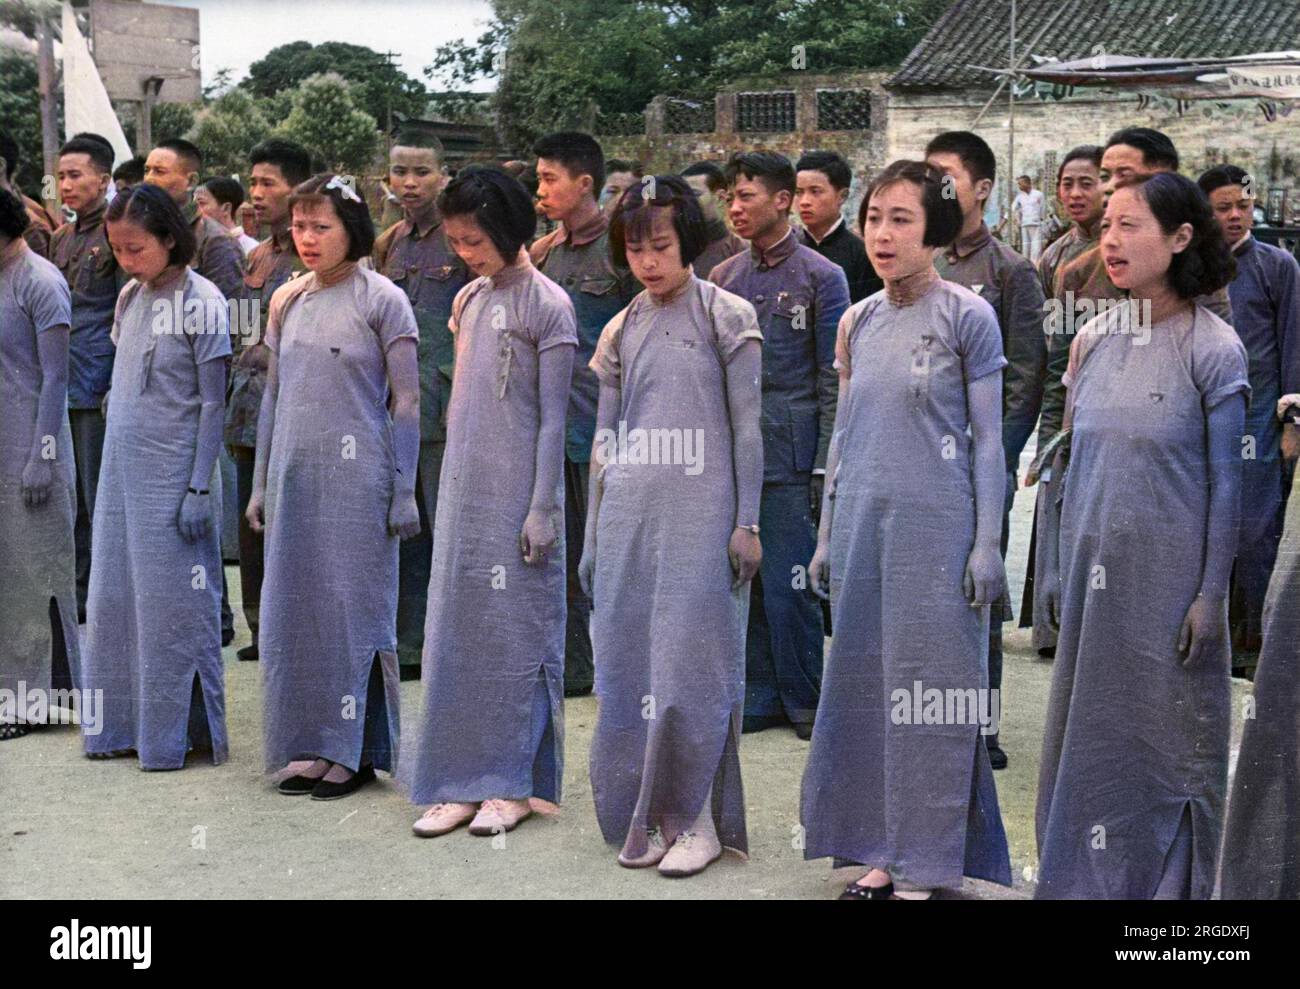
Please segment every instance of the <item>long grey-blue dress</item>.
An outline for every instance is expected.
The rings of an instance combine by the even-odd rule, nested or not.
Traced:
[[[457,294],[450,323],[457,350],[447,420],[447,443],[439,485],[423,656],[424,708],[411,763],[400,772],[414,802],[476,802],[492,798],[521,799],[532,796],[559,803],[563,768],[563,670],[566,612],[562,473],[557,466],[554,523],[560,538],[541,565],[524,563],[519,538],[529,511],[536,471],[539,412],[539,358],[549,348],[578,346],[572,304],[562,289],[535,269],[525,256],[493,277],[475,279]]]
[[[76,613],[73,532],[75,509],[75,481],[70,429],[66,412],[51,453],[57,454],[53,482],[47,502],[33,509],[25,506],[21,480],[33,448],[43,376],[38,349],[38,335],[52,328],[70,325],[70,297],[66,281],[56,267],[16,240],[15,257],[0,267],[0,688],[17,698],[22,683],[25,691],[64,689],[79,685],[80,655]],[[51,602],[55,605],[53,620],[61,631],[67,670],[56,668]]]
[[[198,365],[230,357],[225,296],[207,279],[187,269],[181,278],[156,288],[130,281],[119,297],[112,335],[116,349],[95,515],[83,669],[83,688],[103,691],[103,727],[99,734],[84,734],[85,750],[92,754],[135,749],[143,769],[180,769],[190,748],[210,748],[216,765],[228,756],[221,640],[220,475],[215,463],[209,486],[212,515],[207,535],[191,544],[180,533],[177,523],[195,462],[202,398],[199,387]]]
[[[888,870],[893,878],[923,888],[960,888],[963,875],[1011,884],[1009,855],[982,729],[996,710],[987,694],[988,608],[972,609],[963,590],[965,567],[974,544],[976,517],[966,384],[1005,367],[998,322],[990,304],[960,285],[940,280],[912,305],[896,306],[881,291],[852,306],[841,319],[836,360],[852,372],[837,413],[838,460],[830,541],[830,589],[834,634],[802,789],[801,818],[806,831],[805,858],[829,857]],[[943,709],[931,705],[936,689]]]
[[[601,381],[621,387],[620,426],[627,439],[606,452],[613,459],[603,470],[603,495],[598,508],[592,633],[599,715],[591,746],[590,774],[597,815],[604,838],[634,858],[646,853],[646,830],[658,827],[668,845],[693,823],[711,792],[714,823],[721,843],[744,853],[748,849],[738,747],[745,692],[745,640],[750,588],[734,589],[727,547],[738,516],[726,366],[747,340],[762,341],[756,315],[748,301],[692,276],[672,299],[660,302],[643,292],[604,328],[591,364]],[[635,444],[671,453],[675,437],[680,458],[655,456],[652,463],[634,452]]]
[[[1212,890],[1227,776],[1230,689],[1228,645],[1187,669],[1176,648],[1180,629],[1202,581],[1210,499],[1207,416],[1218,404],[1248,393],[1246,352],[1231,327],[1204,307],[1143,329],[1132,326],[1126,306],[1097,317],[1080,329],[1066,380],[1073,415],[1070,462],[1063,481],[1059,544],[1061,620],[1041,758],[1036,824],[1040,859],[1038,898],[1208,898]]]
[[[1228,804],[1221,863],[1221,894],[1224,899],[1300,899],[1300,490],[1293,488],[1287,507],[1286,524],[1263,608],[1263,643],[1254,684],[1252,716],[1245,719],[1241,747]]]
[[[282,286],[273,297],[264,341],[277,354],[278,390],[266,485],[266,537],[259,648],[263,677],[265,766],[272,771],[298,759],[323,758],[355,771],[365,764],[390,772],[398,758],[399,712],[396,624],[399,539],[387,529],[397,464],[388,401],[387,353],[399,339],[418,339],[417,323],[406,295],[383,275],[358,267],[339,282],[322,288],[312,273]]]

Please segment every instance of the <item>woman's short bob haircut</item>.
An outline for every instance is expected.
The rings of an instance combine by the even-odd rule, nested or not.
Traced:
[[[142,184],[130,188],[116,197],[108,206],[105,216],[106,223],[125,221],[135,224],[160,241],[173,240],[168,263],[172,268],[190,264],[196,252],[196,241],[192,229],[168,193],[158,187]]]
[[[346,261],[358,261],[370,255],[375,241],[375,227],[365,202],[349,181],[332,173],[320,173],[298,185],[289,198],[290,213],[301,207],[312,210],[328,200],[339,219],[348,237],[349,245],[346,255]]]
[[[492,243],[507,266],[514,262],[524,244],[532,238],[536,230],[537,217],[532,197],[518,179],[495,167],[482,165],[474,165],[460,170],[439,195],[437,207],[443,218],[470,216]]]
[[[679,175],[664,174],[643,178],[627,189],[617,204],[610,223],[609,237],[611,256],[617,265],[627,267],[626,245],[628,240],[644,240],[650,236],[653,219],[652,207],[671,210],[672,222],[680,247],[682,265],[687,268],[701,255],[708,244],[707,226],[694,189]]]
[[[12,240],[20,238],[27,229],[30,221],[25,204],[20,198],[5,188],[0,187],[0,234]]]
[[[962,212],[954,191],[950,191],[949,181],[943,172],[923,161],[897,160],[890,164],[873,179],[861,201],[858,213],[858,229],[863,232],[871,199],[882,190],[900,182],[909,182],[920,189],[925,221],[923,246],[937,248],[946,247],[956,239],[962,224]]]
[[[1161,173],[1130,176],[1116,184],[1116,189],[1131,188],[1145,201],[1165,234],[1173,234],[1184,222],[1192,227],[1192,239],[1184,250],[1172,256],[1167,275],[1168,286],[1183,300],[1213,293],[1229,284],[1236,275],[1236,263],[1205,195],[1195,182],[1178,173]]]

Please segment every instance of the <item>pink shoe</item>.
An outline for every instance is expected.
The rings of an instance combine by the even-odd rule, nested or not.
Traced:
[[[439,803],[432,806],[413,826],[413,833],[421,837],[436,837],[450,832],[469,822],[475,816],[476,808],[473,803]]]
[[[469,826],[470,833],[477,836],[491,836],[513,830],[522,821],[533,813],[528,800],[489,799],[484,801]]]

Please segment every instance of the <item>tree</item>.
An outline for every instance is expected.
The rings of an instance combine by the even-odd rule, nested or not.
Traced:
[[[346,80],[336,73],[326,73],[306,79],[292,96],[293,109],[278,132],[319,154],[331,169],[341,172],[364,172],[372,165],[379,146],[379,135],[375,118],[357,106]]]
[[[35,58],[22,52],[0,48],[0,127],[9,132],[19,147],[22,157],[15,179],[16,184],[35,199],[41,196],[41,182],[44,171],[37,67]]]
[[[366,47],[344,42],[328,42],[315,46],[302,40],[274,48],[265,57],[251,65],[248,77],[239,84],[257,97],[269,98],[280,92],[293,89],[312,76],[333,71],[352,84],[352,96],[356,105],[376,120],[386,124],[390,107],[394,115],[418,117],[423,113],[428,96],[423,83],[406,75],[380,53]]]
[[[688,0],[656,5],[633,0],[493,0],[494,20],[475,41],[455,41],[438,48],[425,74],[450,89],[464,88],[481,79],[494,78],[499,82],[493,103],[502,137],[511,147],[524,147],[540,133],[561,127],[586,125],[592,103],[605,112],[641,111],[655,95],[703,96],[743,76],[777,77],[791,72],[795,46],[801,46],[807,71],[819,73],[896,66],[949,4],[947,0]],[[556,38],[564,38],[564,57],[556,57]]]
[[[236,88],[219,97],[201,111],[187,137],[204,150],[205,170],[208,174],[238,175],[248,168],[247,159],[252,148],[269,134],[271,126],[258,101],[244,90]]]

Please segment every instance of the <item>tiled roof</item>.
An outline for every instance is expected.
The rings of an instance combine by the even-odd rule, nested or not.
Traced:
[[[1220,57],[1261,52],[1300,49],[1300,2],[1296,0],[1017,0],[1017,56],[1050,24],[1031,50],[1033,55],[1068,60],[1099,54],[1151,57]],[[1009,54],[1010,0],[957,0],[905,59],[898,71],[884,83],[888,88],[992,88],[998,77],[969,66],[1006,67]]]

